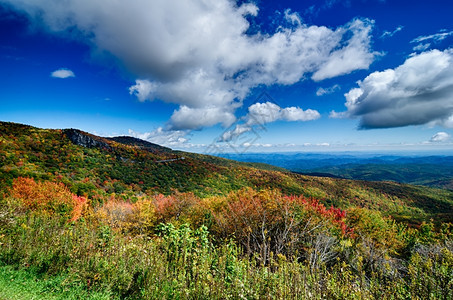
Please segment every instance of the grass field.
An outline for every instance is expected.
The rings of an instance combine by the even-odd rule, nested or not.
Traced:
[[[110,295],[97,292],[87,292],[85,288],[74,286],[68,286],[66,283],[66,277],[64,276],[45,277],[39,276],[32,270],[28,269],[16,269],[11,266],[0,266],[0,300],[66,300],[79,299],[96,300],[111,299]]]

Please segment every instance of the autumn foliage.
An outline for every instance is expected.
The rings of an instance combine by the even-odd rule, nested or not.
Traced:
[[[47,181],[41,182],[37,182],[32,178],[19,177],[13,181],[13,184],[10,196],[18,201],[25,209],[46,214],[58,214],[62,216],[68,217],[71,221],[75,221],[81,217],[83,212],[87,205],[87,198],[72,194],[69,190],[63,183],[59,183]]]
[[[355,299],[391,298],[399,292],[397,299],[422,298],[432,294],[438,298],[451,299],[451,268],[453,264],[452,226],[444,226],[441,232],[436,233],[432,223],[425,223],[418,229],[407,228],[378,212],[355,206],[345,210],[326,206],[317,199],[300,195],[287,195],[276,189],[264,188],[260,190],[245,188],[220,196],[201,198],[189,192],[174,192],[170,195],[156,194],[139,194],[129,198],[122,194],[107,194],[93,201],[73,193],[62,183],[21,177],[14,180],[0,209],[0,262],[25,266],[36,266],[41,273],[58,274],[73,270],[71,280],[82,284],[89,290],[103,286],[112,294],[124,299],[128,295],[141,299],[167,299],[171,298],[208,299],[217,294],[221,298],[250,298],[307,299],[317,295],[330,299],[347,299],[352,287]]]
[[[86,209],[88,207],[88,203],[87,198],[80,196],[79,196],[72,194],[72,200],[73,207],[71,221],[76,221],[81,217],[83,213]]]
[[[345,223],[346,212],[332,207],[328,209],[316,199],[308,198],[301,196],[284,196],[277,190],[266,190],[257,191],[250,189],[243,189],[237,192],[233,192],[225,197],[214,197],[206,201],[214,220],[211,231],[224,238],[234,237],[243,247],[247,254],[258,254],[265,264],[273,254],[282,254],[288,256],[302,256],[306,246],[312,243],[314,239],[321,234],[327,234],[337,236],[341,238],[350,235],[352,231]]]

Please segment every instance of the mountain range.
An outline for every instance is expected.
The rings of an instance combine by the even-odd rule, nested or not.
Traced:
[[[238,154],[234,153],[222,154],[223,157],[246,162],[258,162],[270,164],[303,174],[327,177],[341,178],[374,181],[389,181],[449,189],[453,189],[453,157],[447,153],[436,154],[420,152],[408,153],[399,153],[385,154],[361,152],[329,153],[246,153]]]

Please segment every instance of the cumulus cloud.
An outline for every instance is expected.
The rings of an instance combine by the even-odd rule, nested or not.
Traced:
[[[142,133],[129,129],[129,135],[134,137],[154,143],[160,145],[166,146],[171,148],[174,147],[180,147],[186,144],[188,140],[187,136],[189,133],[188,131],[174,130],[166,130],[160,127],[155,130],[151,132]]]
[[[147,80],[136,80],[136,84],[130,87],[129,89],[129,93],[134,95],[141,101],[149,100],[153,100],[152,96],[156,89],[156,84]]]
[[[226,111],[220,107],[214,107],[216,106],[209,107],[193,108],[183,105],[171,115],[170,124],[169,128],[173,130],[195,129],[199,129],[203,127],[210,126],[220,123],[225,127],[229,126],[237,119],[231,111]]]
[[[147,1],[141,0],[119,1],[102,0],[92,1],[69,0],[65,1],[49,0],[1,0],[24,12],[47,31],[83,41],[90,45],[96,54],[105,53],[136,76],[136,84],[130,87],[130,93],[137,96],[140,101],[159,99],[181,105],[169,121],[175,129],[191,129],[214,125],[213,118],[201,118],[196,122],[187,112],[191,111],[201,116],[207,111],[216,112],[217,123],[229,124],[236,109],[242,105],[242,101],[255,86],[272,84],[290,85],[309,77],[317,81],[346,74],[359,69],[367,69],[377,54],[371,48],[370,44],[373,21],[366,19],[355,19],[348,23],[333,29],[322,26],[304,25],[298,13],[285,10],[283,24],[274,32],[246,33],[250,25],[247,17],[257,16],[259,9],[253,2],[239,5],[234,1],[224,0],[211,1],[201,0],[161,0]],[[189,117],[185,123],[181,117]]]
[[[453,127],[453,49],[448,49],[443,51],[435,50],[412,55],[403,64],[396,68],[370,74],[362,81],[357,82],[359,87],[350,90],[345,94],[347,111],[339,113],[331,112],[332,117],[360,118],[360,129],[400,127],[404,126],[428,124],[433,126],[438,125],[446,127]]]
[[[316,95],[318,96],[322,96],[327,94],[331,94],[341,89],[340,85],[336,84],[332,86],[327,88],[323,88],[321,87],[316,91]]]
[[[51,77],[58,78],[62,78],[62,79],[71,77],[75,77],[75,74],[70,70],[65,68],[61,68],[61,69],[56,70],[51,73]]]
[[[445,132],[438,132],[431,137],[430,142],[446,142],[450,140],[451,139],[451,135]]]
[[[336,31],[343,31],[342,36],[347,30],[353,34],[347,45],[336,50],[330,52],[326,61],[322,63],[314,73],[312,79],[316,81],[334,77],[341,75],[350,73],[355,70],[363,69],[367,69],[374,59],[379,53],[370,51],[370,34],[372,27],[373,21],[367,20],[365,22],[357,19],[349,24],[348,28],[341,28]],[[368,27],[364,25],[368,23]]]
[[[264,103],[256,103],[252,105],[248,108],[247,124],[264,124],[274,122],[279,120],[290,121],[306,121],[318,119],[321,115],[315,110],[310,109],[304,110],[298,107],[294,107],[280,108],[277,104],[270,102],[266,102]]]
[[[263,103],[256,103],[248,107],[248,113],[244,118],[244,124],[237,124],[234,128],[223,133],[220,140],[223,141],[230,141],[245,133],[253,130],[254,126],[264,126],[265,124],[277,121],[309,121],[319,119],[320,115],[318,111],[310,109],[304,110],[298,107],[290,107],[282,108],[276,104],[271,102],[267,102]]]

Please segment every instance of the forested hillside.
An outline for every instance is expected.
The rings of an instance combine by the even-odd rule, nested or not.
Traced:
[[[61,182],[69,188],[74,194],[100,200],[111,194],[120,195],[125,199],[136,201],[140,195],[171,194],[175,191],[182,192],[191,192],[202,198],[217,195],[226,195],[230,192],[247,187],[259,190],[264,188],[277,189],[287,195],[301,195],[315,198],[327,205],[343,208],[357,206],[380,210],[397,218],[402,217],[416,221],[434,219],[452,220],[453,202],[453,192],[449,191],[385,182],[374,182],[334,179],[300,175],[279,168],[264,164],[242,163],[212,156],[177,151],[130,137],[102,138],[73,129],[59,130],[47,130],[19,124],[2,122],[0,126],[0,148],[1,160],[0,185],[3,191],[11,186],[13,179],[19,177],[29,177],[37,180]]]

